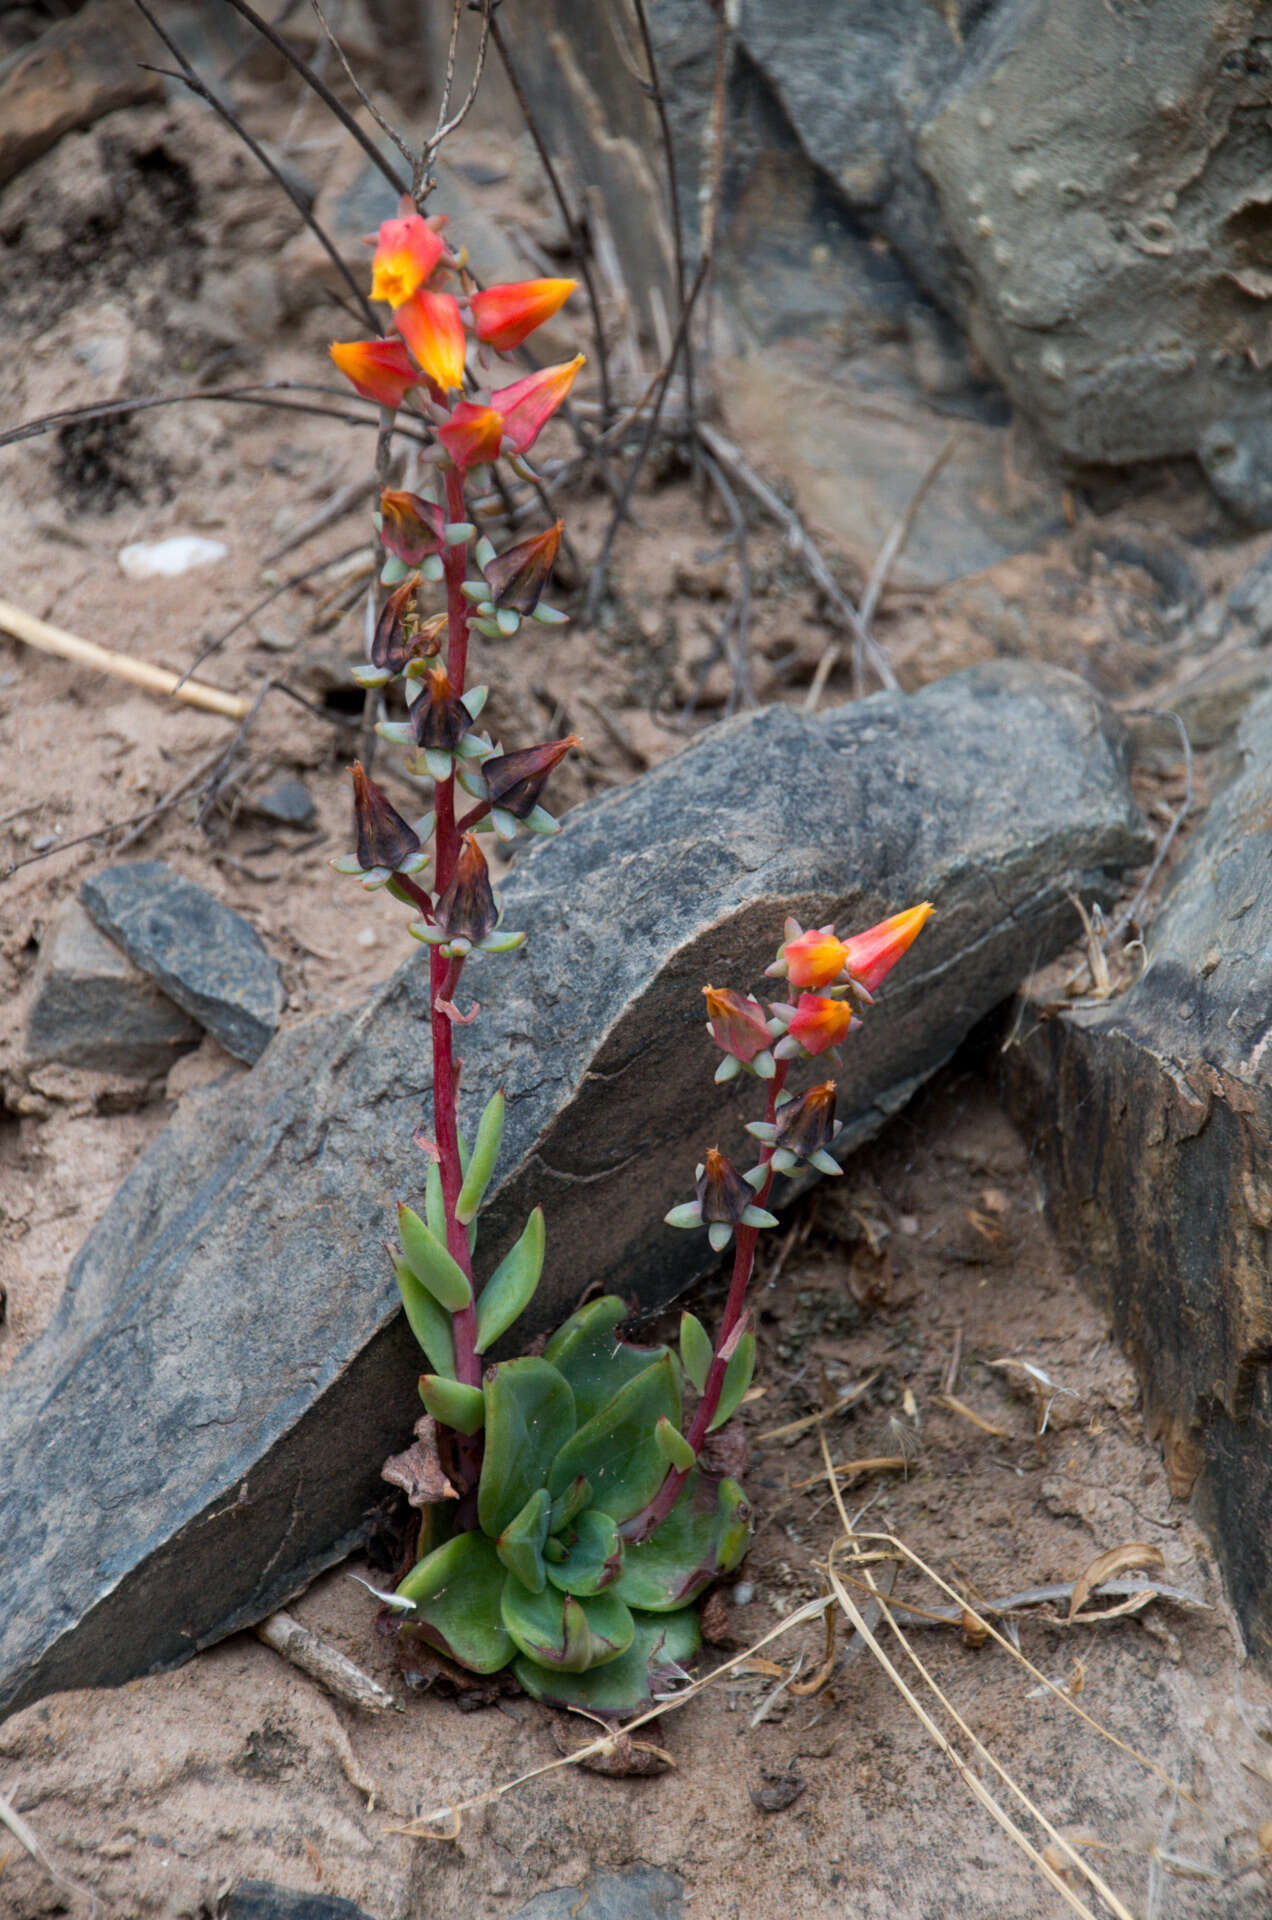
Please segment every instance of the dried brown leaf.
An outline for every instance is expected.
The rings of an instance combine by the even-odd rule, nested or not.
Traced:
[[[1164,1567],[1165,1563],[1161,1550],[1151,1543],[1133,1541],[1108,1550],[1091,1561],[1076,1580],[1067,1616],[1071,1622],[1092,1592],[1106,1581],[1126,1572],[1151,1571]]]
[[[458,1497],[442,1466],[438,1452],[436,1422],[426,1413],[416,1422],[414,1442],[405,1452],[387,1458],[381,1470],[381,1478],[405,1491],[410,1506],[419,1510],[445,1500]]]

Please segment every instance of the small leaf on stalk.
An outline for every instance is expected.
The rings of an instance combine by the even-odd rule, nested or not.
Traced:
[[[614,1519],[596,1509],[586,1509],[559,1538],[567,1550],[563,1559],[554,1561],[547,1569],[547,1578],[563,1591],[585,1597],[597,1593],[613,1583],[620,1574],[623,1562],[623,1546]]]
[[[530,1659],[554,1669],[579,1673],[622,1655],[633,1643],[635,1628],[629,1609],[608,1592],[581,1600],[550,1585],[542,1594],[533,1594],[511,1573],[506,1579],[501,1598],[502,1622],[517,1647]]]
[[[440,1425],[448,1426],[468,1437],[481,1430],[487,1414],[482,1389],[433,1374],[420,1376],[419,1392],[426,1409]]]
[[[390,1254],[408,1323],[417,1342],[424,1352],[435,1373],[453,1378],[455,1369],[451,1319],[405,1261],[390,1249]]]
[[[397,1595],[412,1602],[417,1611],[405,1631],[418,1631],[429,1643],[475,1673],[493,1673],[508,1663],[515,1648],[501,1620],[501,1592],[508,1577],[490,1541],[478,1532],[465,1532],[444,1543],[419,1562],[400,1584]]]
[[[526,1692],[538,1700],[606,1715],[631,1712],[645,1705],[675,1681],[700,1647],[701,1635],[696,1613],[691,1607],[672,1614],[644,1614],[633,1611],[634,1639],[627,1653],[579,1675],[547,1668],[522,1654],[515,1659],[513,1671]]]
[[[547,1482],[555,1498],[581,1473],[592,1483],[594,1505],[619,1522],[629,1519],[652,1498],[666,1475],[666,1463],[654,1431],[661,1415],[678,1426],[681,1413],[678,1365],[669,1351],[631,1380],[591,1418],[557,1454]]]
[[[626,1302],[613,1295],[593,1300],[570,1316],[550,1339],[543,1354],[563,1374],[574,1393],[577,1419],[581,1426],[603,1407],[618,1391],[669,1350],[664,1347],[641,1348],[618,1339],[616,1329],[630,1315]]]
[[[477,1214],[494,1169],[502,1138],[505,1114],[505,1101],[503,1093],[499,1088],[486,1105],[479,1122],[469,1166],[456,1205],[456,1218],[463,1224],[468,1225]]]
[[[547,1540],[551,1501],[546,1488],[540,1488],[498,1538],[495,1544],[501,1563],[533,1593],[541,1593],[545,1588],[547,1576],[543,1560],[543,1549]]]
[[[754,1371],[756,1355],[755,1333],[749,1331],[743,1334],[727,1364],[719,1403],[708,1430],[713,1432],[725,1424],[737,1409],[750,1385]]]
[[[692,1447],[676,1426],[663,1415],[656,1424],[655,1435],[660,1452],[671,1467],[686,1473],[693,1467],[696,1457]]]
[[[477,1351],[483,1353],[513,1324],[532,1299],[543,1267],[545,1235],[542,1207],[535,1207],[522,1234],[493,1272],[477,1302]]]
[[[680,1330],[680,1356],[686,1374],[699,1394],[703,1392],[713,1356],[712,1343],[701,1320],[686,1310],[682,1315]]]
[[[525,1356],[488,1369],[485,1382],[486,1424],[485,1445],[478,1494],[478,1520],[483,1531],[494,1539],[504,1532],[534,1493],[547,1484],[550,1464],[575,1428],[574,1396],[558,1371],[544,1359]]]
[[[471,1283],[442,1241],[434,1236],[419,1215],[403,1204],[398,1205],[399,1236],[408,1265],[439,1303],[451,1313],[460,1312],[472,1302]]]

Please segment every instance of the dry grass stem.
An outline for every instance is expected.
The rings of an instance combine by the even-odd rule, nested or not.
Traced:
[[[793,1438],[826,1421],[842,1414],[858,1404],[879,1377],[878,1369],[859,1382],[855,1383],[836,1403],[796,1420],[762,1432],[755,1436],[755,1442],[762,1443]]]
[[[949,1393],[940,1393],[931,1396],[933,1403],[957,1415],[981,1431],[994,1437],[1011,1438],[1010,1430],[1002,1427],[979,1414],[962,1400]]]
[[[157,693],[178,698],[185,703],[228,719],[241,720],[248,712],[248,703],[242,696],[217,689],[80,637],[38,618],[9,603],[0,600],[0,629],[22,642],[42,651]]]

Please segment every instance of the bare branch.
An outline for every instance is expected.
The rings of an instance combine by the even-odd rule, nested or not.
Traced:
[[[437,127],[417,160],[412,185],[413,196],[417,204],[423,201],[435,186],[435,179],[431,172],[431,164],[445,139],[459,127],[473,106],[480,86],[489,44],[495,0],[473,0],[480,4],[482,19],[473,77],[464,101],[456,113],[448,119],[444,118],[453,75],[459,4],[456,0],[456,18],[453,24],[445,88]]]
[[[417,156],[378,109],[358,79],[344,51],[323,12],[319,0],[310,0],[312,8],[332,49],[339,59],[350,83],[359,98],[376,123],[397,148],[409,167],[414,168],[417,163]]]
[[[310,382],[272,381],[236,388],[198,388],[171,395],[149,395],[61,410],[26,421],[0,435],[0,448],[59,428],[103,418],[120,417],[169,405],[206,401],[226,402],[284,410],[327,418],[362,427],[378,428],[378,420],[330,406],[274,398],[275,393],[291,391],[330,393],[337,391]],[[425,430],[403,422],[400,415],[394,430],[424,446],[432,446],[434,437]]]
[[[687,293],[686,257],[674,145],[644,0],[633,0],[637,22],[649,74],[647,89],[658,116],[668,180],[669,206],[674,252],[678,308],[683,312]],[[697,446],[694,426],[696,415],[692,331],[686,329],[682,351],[685,379],[685,404],[692,445]]]

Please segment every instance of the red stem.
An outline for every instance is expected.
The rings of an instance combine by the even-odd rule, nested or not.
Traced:
[[[719,1404],[728,1363],[725,1349],[745,1310],[745,1300],[754,1265],[759,1229],[739,1225],[734,1232],[735,1255],[733,1272],[710,1368],[686,1439],[696,1456],[700,1452]],[[661,1486],[643,1510],[620,1527],[621,1534],[631,1542],[647,1538],[673,1509],[692,1469],[670,1468]],[[787,1062],[779,1061],[774,1077],[768,1083],[765,1120],[772,1125],[789,1068]],[[754,1205],[765,1207],[771,1190],[773,1145],[765,1145],[761,1148],[760,1163],[769,1168],[765,1182],[756,1195]]]

